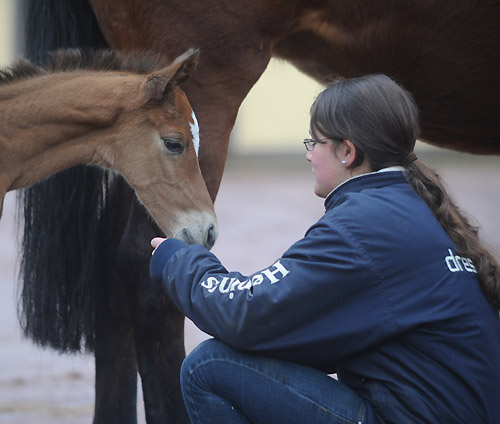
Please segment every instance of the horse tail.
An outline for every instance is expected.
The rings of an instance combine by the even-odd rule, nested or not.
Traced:
[[[18,314],[24,334],[39,345],[51,347],[64,352],[89,351],[94,349],[95,303],[95,289],[101,278],[103,266],[103,235],[101,230],[106,213],[105,200],[109,177],[108,173],[96,167],[80,166],[60,173],[20,193],[18,203],[20,214],[24,214],[24,229],[22,239],[20,269],[20,300]],[[25,0],[25,14],[26,54],[30,60],[43,64],[48,51],[60,48],[84,47],[89,48],[105,48],[106,43],[87,0]]]
[[[103,35],[99,28],[97,21],[87,0],[24,0],[25,20],[25,53],[32,60],[43,63],[48,51],[64,48],[104,48],[108,47]]]

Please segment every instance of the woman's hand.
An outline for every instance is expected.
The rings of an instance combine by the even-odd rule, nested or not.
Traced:
[[[168,239],[166,238],[156,237],[151,240],[151,245],[154,249],[152,253],[152,255],[153,255],[160,244],[166,240]]]

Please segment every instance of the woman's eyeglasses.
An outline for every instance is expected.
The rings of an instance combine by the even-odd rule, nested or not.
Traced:
[[[326,140],[329,140],[326,138],[322,138],[324,139],[304,139],[303,143],[307,151],[312,151],[317,143],[324,144],[326,144]]]

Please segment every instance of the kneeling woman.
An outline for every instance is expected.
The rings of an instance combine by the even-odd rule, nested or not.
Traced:
[[[398,423],[433,423],[494,424],[500,422],[500,272],[498,264],[477,239],[477,233],[448,196],[435,173],[417,160],[413,151],[419,130],[417,108],[410,94],[384,75],[375,75],[337,82],[321,93],[311,107],[311,139],[305,140],[306,158],[313,167],[316,195],[325,198],[326,214],[278,259],[250,276],[227,271],[215,256],[199,245],[189,246],[175,239],[153,239],[152,279],[162,283],[180,310],[201,329],[215,338],[201,344],[185,359],[181,374],[182,391],[192,423]],[[337,373],[338,380],[329,377],[326,373]]]

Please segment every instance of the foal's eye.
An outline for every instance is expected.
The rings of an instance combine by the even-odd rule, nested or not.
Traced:
[[[178,154],[182,153],[184,150],[184,145],[180,142],[174,139],[170,139],[166,138],[167,139],[162,139],[167,150],[173,153]]]

